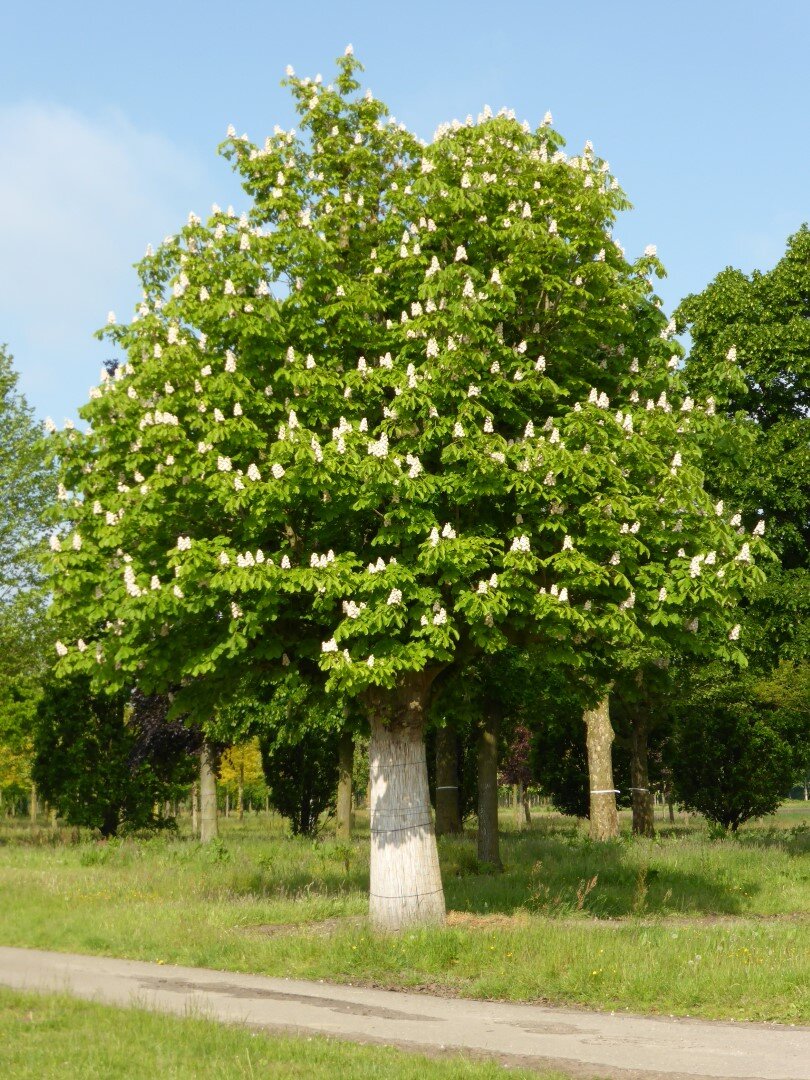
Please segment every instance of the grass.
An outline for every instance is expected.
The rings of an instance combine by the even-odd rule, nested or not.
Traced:
[[[287,838],[279,821],[263,815],[223,822],[223,840],[207,849],[182,836],[105,843],[6,825],[0,835],[0,943],[295,977],[411,988],[476,997],[565,1003],[618,1010],[797,1023],[810,1021],[806,960],[810,950],[810,807],[794,804],[774,818],[744,828],[736,838],[712,839],[702,821],[662,826],[655,841],[624,836],[614,844],[592,844],[577,824],[553,814],[537,814],[530,830],[511,832],[511,815],[504,815],[502,850],[506,871],[496,876],[476,864],[474,835],[439,842],[450,922],[446,928],[377,939],[365,926],[368,838],[363,822],[352,844]]]
[[[196,1080],[203,1075],[208,1080],[263,1077],[283,1080],[333,1080],[337,1074],[357,1080],[492,1080],[505,1074],[502,1065],[474,1062],[455,1056],[439,1060],[383,1047],[354,1045],[322,1038],[263,1034],[201,1018],[177,1018],[134,1009],[126,1010],[82,1002],[62,996],[44,996],[0,990],[0,1075],[21,1080],[94,1080],[155,1080]],[[562,1073],[515,1070],[507,1074],[517,1080],[566,1080]]]

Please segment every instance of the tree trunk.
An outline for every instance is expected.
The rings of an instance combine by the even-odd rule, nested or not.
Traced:
[[[37,821],[38,811],[38,795],[36,786],[32,781],[31,785],[30,796],[30,817],[32,825],[35,825]]]
[[[445,725],[437,730],[436,739],[436,836],[462,833],[462,824],[460,812],[458,773],[458,738],[454,729]]]
[[[668,814],[670,824],[675,824],[674,801],[671,793],[667,796]]]
[[[230,815],[230,799],[229,792],[226,788],[225,794],[225,798],[224,813],[227,819]]]
[[[346,840],[350,838],[352,826],[352,788],[354,745],[353,734],[348,730],[344,730],[340,737],[338,752],[338,766],[339,770],[336,812],[336,834],[339,839]]]
[[[445,907],[436,842],[431,817],[424,739],[425,715],[433,676],[428,673],[408,673],[394,690],[374,687],[367,692],[365,701],[371,728],[369,750],[370,772],[370,829],[371,839],[369,915],[372,926],[380,932],[396,932],[414,925],[443,925],[445,918]]]
[[[609,714],[609,697],[607,693],[594,709],[585,710],[583,715],[586,731],[590,795],[590,836],[592,840],[603,841],[617,838],[619,834],[617,809],[612,766],[611,748],[614,736]]]
[[[513,785],[513,801],[514,819],[515,825],[518,830],[522,829],[525,822],[524,799],[524,787],[522,783],[517,783]]]
[[[499,851],[498,808],[498,782],[497,778],[498,756],[497,752],[498,724],[498,717],[490,711],[482,720],[479,728],[477,752],[478,774],[478,836],[477,855],[480,862],[489,864],[500,870],[502,866]]]
[[[237,809],[238,819],[241,823],[244,819],[244,762],[240,766],[237,794]]]
[[[198,784],[194,782],[191,788],[191,826],[193,838],[197,838],[199,834],[199,797]]]
[[[648,724],[646,715],[640,710],[635,710],[632,721],[631,755],[632,830],[634,834],[650,837],[655,836],[653,798],[649,788],[648,759]]]
[[[200,842],[205,844],[214,840],[218,835],[216,778],[214,770],[214,756],[209,743],[204,740],[200,755]]]
[[[522,797],[523,809],[525,817],[525,824],[530,826],[531,822],[530,806],[528,789],[524,786],[522,788]]]

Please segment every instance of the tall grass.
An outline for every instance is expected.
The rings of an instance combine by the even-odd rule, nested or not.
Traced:
[[[530,830],[512,831],[509,814],[503,814],[503,874],[488,873],[476,861],[474,835],[439,841],[449,915],[448,928],[378,940],[365,927],[368,845],[366,821],[350,844],[288,837],[280,820],[267,815],[223,822],[223,839],[207,848],[182,835],[100,842],[76,835],[6,828],[0,834],[0,943],[105,954],[282,975],[427,988],[474,996],[557,1001],[633,1010],[795,1022],[810,1020],[805,960],[810,948],[810,815],[802,806],[741,831],[736,838],[714,839],[699,821],[663,827],[655,840],[632,838],[626,833],[614,844],[593,844],[577,824],[553,814],[537,814]]]

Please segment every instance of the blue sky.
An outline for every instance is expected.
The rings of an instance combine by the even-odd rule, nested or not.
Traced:
[[[332,74],[333,60],[350,41],[366,67],[365,84],[417,133],[428,139],[439,122],[505,104],[536,126],[548,108],[573,153],[590,137],[617,175],[635,205],[614,231],[632,257],[654,242],[670,275],[660,288],[668,309],[689,292],[699,290],[725,265],[767,269],[778,259],[788,235],[810,218],[810,78],[806,61],[810,4],[793,0],[768,5],[740,0],[683,0],[665,5],[633,0],[559,2],[426,0],[282,3],[273,0],[81,2],[30,2],[5,6],[0,22],[0,335],[14,354],[23,390],[39,415],[74,416],[110,347],[91,338],[110,308],[126,319],[138,296],[132,264],[147,246],[178,228],[191,209],[204,214],[213,201],[245,205],[227,164],[214,153],[230,122],[256,139],[293,120],[289,99],[278,85],[288,62],[302,75]]]

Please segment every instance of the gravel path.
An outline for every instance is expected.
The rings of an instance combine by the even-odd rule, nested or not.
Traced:
[[[180,1014],[193,1014],[264,1029],[323,1035],[360,1042],[378,1042],[433,1054],[461,1052],[511,1065],[557,1068],[575,1077],[626,1080],[708,1080],[810,1080],[810,1028],[616,1015],[572,1009],[455,999],[97,957],[0,947],[0,985],[19,989],[66,992],[88,1000]]]

